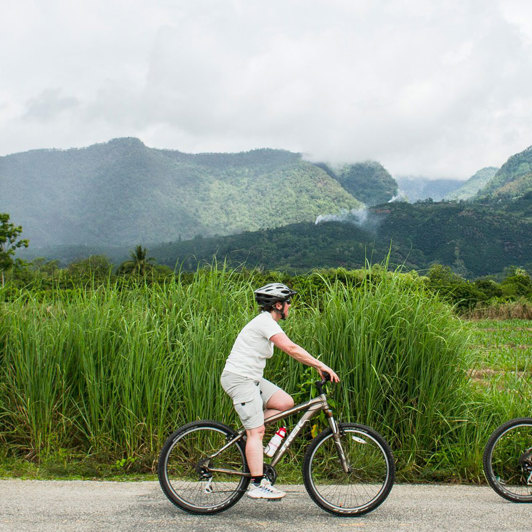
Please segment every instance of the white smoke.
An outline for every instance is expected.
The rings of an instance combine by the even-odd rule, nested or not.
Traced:
[[[316,218],[315,223],[317,225],[321,223],[334,222],[349,223],[367,231],[375,232],[383,219],[383,215],[371,211],[365,207],[361,208],[348,210],[342,210],[337,214],[332,214],[320,215]]]
[[[388,199],[388,203],[399,202],[408,202],[408,200],[407,196],[403,191],[399,190],[397,195],[393,196],[389,201]]]
[[[319,215],[316,219],[315,224],[317,225],[323,222],[329,222],[333,221],[338,222],[354,223],[356,225],[362,226],[366,224],[368,219],[368,209],[364,207],[364,208],[345,210],[346,209],[341,210],[339,214],[333,214]]]

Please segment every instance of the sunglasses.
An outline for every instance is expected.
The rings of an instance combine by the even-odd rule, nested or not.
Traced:
[[[291,303],[291,299],[286,299],[284,302],[290,305]]]

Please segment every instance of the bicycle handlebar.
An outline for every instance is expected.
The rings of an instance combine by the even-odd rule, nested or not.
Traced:
[[[315,382],[316,387],[317,387],[320,394],[320,395],[323,394],[323,390],[322,389],[323,387],[326,383],[331,381],[331,377],[329,373],[325,372],[323,372],[324,378],[320,381]]]

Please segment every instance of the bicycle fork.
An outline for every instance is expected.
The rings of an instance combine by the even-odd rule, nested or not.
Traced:
[[[329,424],[333,434],[333,438],[343,470],[347,475],[351,470],[349,465],[342,446],[340,438],[340,430],[338,425],[336,422],[325,398],[323,398],[325,404],[324,411],[328,419]]]
[[[281,458],[307,422],[317,413],[322,410],[325,412],[331,429],[333,433],[333,437],[340,461],[343,469],[347,475],[350,471],[350,467],[347,461],[340,439],[340,430],[334,418],[331,410],[327,402],[326,396],[323,394],[317,398],[312,400],[307,403],[308,409],[297,424],[278,449],[274,455],[271,466],[275,467]]]

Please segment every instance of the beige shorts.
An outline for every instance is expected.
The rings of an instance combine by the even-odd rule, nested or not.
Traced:
[[[252,429],[260,427],[264,424],[264,411],[269,400],[280,388],[266,379],[254,380],[225,371],[221,375],[221,384],[226,393],[231,397],[236,411],[240,418],[245,429]]]

